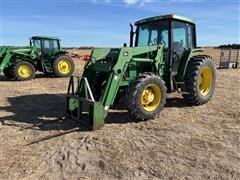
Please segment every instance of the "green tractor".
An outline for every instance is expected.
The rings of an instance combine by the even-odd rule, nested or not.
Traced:
[[[109,109],[119,97],[125,96],[128,111],[131,117],[137,120],[146,120],[153,119],[157,116],[163,108],[166,102],[167,94],[176,91],[181,92],[188,103],[192,105],[200,105],[208,102],[212,96],[215,87],[216,75],[216,71],[211,57],[207,55],[193,55],[193,53],[203,52],[203,48],[197,48],[196,41],[196,31],[194,22],[188,18],[176,15],[166,15],[143,19],[135,23],[136,27],[136,31],[133,30],[133,26],[131,24],[130,39],[130,48],[125,45],[121,48],[116,48],[94,49],[90,57],[89,62],[85,65],[82,77],[75,77],[71,76],[68,89],[67,100],[67,114],[71,117],[86,123],[93,130],[101,128],[104,124]]]
[[[36,70],[43,72],[47,75],[54,75],[58,77],[66,77],[71,76],[74,70],[74,63],[71,57],[67,55],[67,52],[62,50],[60,44],[60,39],[53,37],[33,36],[35,37],[30,38],[30,46],[22,47],[0,46],[0,75],[4,75],[11,79],[12,78],[20,81],[29,80],[35,77]]]

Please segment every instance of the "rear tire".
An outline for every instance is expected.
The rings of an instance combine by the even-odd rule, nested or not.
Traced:
[[[71,57],[67,55],[61,55],[59,56],[54,60],[53,67],[54,74],[58,77],[68,77],[72,75],[74,71],[74,67],[75,69],[74,63]]]
[[[189,104],[194,105],[200,105],[208,102],[211,98],[213,94],[215,88],[216,78],[216,70],[215,68],[211,57],[206,55],[201,55],[197,56],[193,56],[189,62],[187,68],[185,76],[185,81],[187,93],[184,97]]]
[[[13,67],[13,76],[16,80],[20,81],[24,81],[33,79],[35,76],[36,71],[34,66],[29,62],[25,61],[19,61],[21,62],[17,62]]]
[[[166,102],[166,89],[164,81],[154,74],[152,73],[143,73],[143,74],[139,76],[133,81],[131,83],[128,87],[126,95],[126,102],[128,107],[128,111],[133,118],[137,120],[144,120],[153,119],[157,116],[158,116],[160,112],[163,108]]]

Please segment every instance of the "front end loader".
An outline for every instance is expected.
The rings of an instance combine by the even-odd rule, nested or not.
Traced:
[[[182,93],[187,102],[193,105],[200,105],[209,101],[212,96],[215,86],[216,74],[214,65],[210,57],[206,55],[194,55],[195,52],[202,52],[204,49],[196,47],[196,34],[195,25],[192,20],[185,17],[174,15],[165,15],[141,20],[136,22],[136,32],[133,31],[133,26],[131,26],[130,39],[130,47],[114,48],[99,48],[92,51],[89,62],[85,65],[82,77],[77,77],[71,76],[67,94],[67,115],[86,124],[93,130],[97,130],[103,126],[109,110],[120,97],[125,96],[128,111],[131,117],[138,120],[147,120],[156,118],[164,106],[167,98],[166,93],[177,91]],[[135,43],[133,41],[135,35]]]

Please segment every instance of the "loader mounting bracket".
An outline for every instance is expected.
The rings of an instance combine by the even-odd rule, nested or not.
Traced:
[[[99,129],[104,126],[105,122],[105,118],[107,115],[107,110],[105,110],[103,104],[100,102],[95,101],[90,88],[87,78],[83,77],[71,76],[69,83],[68,89],[67,100],[67,116],[75,120],[80,121],[81,124],[84,124],[92,130],[96,130]],[[84,96],[79,96],[77,92],[82,90],[83,89],[85,91]],[[79,89],[75,89],[75,82],[79,83],[76,87],[80,88]]]

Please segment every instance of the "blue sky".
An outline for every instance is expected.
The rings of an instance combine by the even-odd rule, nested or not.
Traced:
[[[121,46],[125,42],[129,43],[129,22],[133,23],[137,20],[147,17],[173,13],[190,17],[195,20],[197,25],[198,41],[198,46],[209,46],[232,43],[240,43],[240,38],[239,34],[240,28],[240,0],[199,0],[195,1],[191,0],[88,0],[1,0],[0,17],[1,32],[0,41],[0,45],[28,45],[28,37],[35,35],[40,35],[57,36],[61,38],[63,46],[77,46],[116,47]]]

